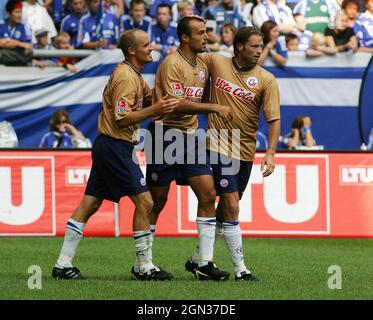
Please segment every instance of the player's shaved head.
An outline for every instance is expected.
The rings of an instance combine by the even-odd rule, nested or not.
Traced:
[[[129,48],[132,48],[137,49],[138,47],[138,42],[137,38],[142,34],[147,34],[142,30],[136,29],[132,29],[124,32],[121,36],[119,42],[119,46],[121,49],[125,57],[128,58],[129,56]]]
[[[256,27],[241,27],[237,32],[234,38],[233,44],[234,48],[234,53],[237,54],[238,52],[238,44],[242,44],[243,46],[247,41],[248,43],[249,38],[254,35],[259,36],[263,38],[263,35],[260,30]]]

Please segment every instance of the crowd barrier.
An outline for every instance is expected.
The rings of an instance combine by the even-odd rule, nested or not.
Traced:
[[[277,237],[373,237],[373,153],[369,152],[346,153],[342,152],[281,152],[276,155],[276,170],[271,176],[263,179],[259,167],[263,154],[258,152],[254,165],[250,182],[240,203],[240,224],[244,236]],[[1,150],[0,155],[0,236],[63,236],[65,229],[66,221],[81,200],[90,171],[91,163],[90,152],[86,150],[59,151],[55,150]],[[159,219],[157,227],[157,236],[193,236],[197,234],[195,221],[197,209],[197,199],[188,187],[172,184],[167,204]],[[85,230],[86,236],[132,236],[132,220],[134,207],[128,198],[123,198],[119,204],[119,215],[115,215],[115,203],[105,201],[97,214],[92,217]],[[141,168],[145,171],[144,155],[139,154]]]
[[[277,77],[281,95],[281,132],[284,136],[289,130],[293,119],[300,114],[310,115],[313,120],[313,133],[318,145],[324,145],[327,150],[358,150],[362,142],[367,142],[370,131],[373,126],[373,73],[372,54],[347,52],[331,56],[307,58],[301,53],[290,53],[287,65],[283,68],[275,66],[269,59],[264,66]],[[0,120],[6,120],[12,123],[17,133],[20,147],[34,147],[38,145],[42,137],[49,129],[49,119],[55,108],[66,108],[71,114],[73,122],[92,142],[97,134],[97,116],[101,108],[102,92],[114,66],[124,58],[119,49],[97,51],[77,64],[78,72],[73,74],[61,68],[49,69],[42,71],[36,68],[2,68],[0,74]],[[155,61],[145,66],[142,73],[151,87],[154,83],[154,75],[159,66],[159,62],[156,58]],[[267,128],[261,118],[260,130],[266,134]],[[205,119],[201,117],[201,126],[205,125]]]

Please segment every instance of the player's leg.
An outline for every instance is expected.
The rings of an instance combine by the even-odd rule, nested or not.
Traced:
[[[160,214],[166,204],[170,187],[170,184],[168,184],[164,186],[149,186],[149,189],[151,193],[154,204],[153,208],[150,214],[150,229],[154,237],[157,222]]]
[[[221,280],[227,280],[229,277],[229,273],[219,270],[213,262],[213,256],[215,237],[215,227],[216,223],[215,214],[215,205],[216,193],[213,179],[211,175],[201,175],[187,178],[189,184],[198,199],[197,220],[196,219],[199,238],[199,243],[191,259],[191,261],[195,263],[197,251],[198,253],[198,268],[196,265],[195,272],[196,277],[202,280],[208,280],[208,279],[220,281]],[[186,269],[189,271],[186,264]]]
[[[227,247],[229,251],[234,268],[235,278],[237,280],[246,280],[250,281],[257,280],[251,273],[244,263],[244,255],[242,243],[242,235],[239,222],[239,202],[243,192],[247,185],[250,176],[252,163],[241,163],[240,172],[234,176],[234,179],[230,179],[235,186],[232,190],[220,190],[220,197],[217,214],[222,223],[222,233]]]
[[[83,230],[88,220],[99,208],[103,200],[99,198],[89,195],[85,195],[71,217],[67,222],[63,245],[59,256],[55,266],[52,272],[52,276],[56,279],[81,279],[83,278],[79,270],[73,266],[72,261],[75,255],[78,246],[83,236]]]
[[[153,208],[153,201],[150,192],[143,192],[141,193],[130,196],[130,198],[135,205],[135,209],[133,221],[133,236],[135,243],[137,262],[137,271],[134,266],[131,271],[133,279],[140,280],[170,280],[174,277],[169,273],[154,265],[152,258],[152,235],[150,229],[149,216]]]

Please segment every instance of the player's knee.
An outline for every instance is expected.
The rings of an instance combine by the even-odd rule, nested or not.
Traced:
[[[206,190],[199,198],[199,204],[202,205],[211,205],[215,206],[216,194],[216,193],[215,189],[209,189],[211,190]]]
[[[227,201],[225,201],[224,209],[225,207],[224,213],[225,215],[229,215],[230,220],[231,219],[238,216],[239,210],[239,205],[238,201],[232,200],[234,199],[230,199]]]
[[[140,202],[141,209],[148,214],[153,210],[154,204],[154,203],[151,197],[148,197],[144,199]]]

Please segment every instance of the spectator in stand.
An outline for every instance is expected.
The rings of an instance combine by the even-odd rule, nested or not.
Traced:
[[[60,32],[55,39],[55,43],[56,49],[63,50],[72,50],[74,49],[72,45],[70,43],[70,37],[68,33],[64,32]],[[61,66],[71,72],[77,72],[77,68],[73,65],[76,63],[76,60],[70,57],[66,57],[62,56],[57,59],[58,66]]]
[[[278,29],[280,33],[285,34],[292,33],[295,29],[296,25],[290,8],[284,4],[279,0],[262,0],[258,5],[254,7],[252,16],[253,24],[259,28],[263,25],[263,23],[269,20],[274,22],[278,25]]]
[[[271,20],[268,20],[262,24],[261,30],[263,37],[264,47],[261,55],[258,61],[258,65],[263,65],[267,57],[271,57],[274,62],[280,66],[285,66],[287,61],[288,54],[288,50],[287,50],[285,37],[280,35],[277,23]]]
[[[221,28],[221,40],[219,48],[220,53],[225,54],[223,55],[233,56],[234,51],[233,42],[236,33],[238,29],[232,24],[230,23],[225,25]]]
[[[338,51],[336,47],[331,48],[327,46],[326,42],[326,38],[324,34],[318,32],[314,32],[311,41],[311,45],[309,49],[306,52],[306,56],[309,57],[314,57],[326,55],[335,55]]]
[[[103,0],[104,2],[104,10],[113,14],[119,19],[124,13],[124,4],[122,0]]]
[[[358,30],[356,33],[359,43],[359,47],[358,51],[369,52],[373,52],[373,0],[365,0],[365,4],[366,10],[357,20]]]
[[[312,121],[310,117],[301,115],[294,119],[292,125],[291,132],[287,133],[283,139],[284,145],[290,149],[294,149],[298,146],[312,147],[316,145],[316,142],[313,136],[311,131]]]
[[[69,34],[70,38],[70,44],[75,48],[77,47],[78,43],[77,44],[78,36],[78,30],[79,24],[81,19],[85,13],[86,9],[86,5],[85,0],[72,0],[71,3],[72,13],[64,17],[62,21],[60,30]]]
[[[241,12],[242,20],[246,23],[243,25],[248,26],[253,26],[252,19],[252,14],[253,8],[257,5],[257,1],[255,0],[240,0],[241,8]]]
[[[286,44],[288,52],[300,51],[299,48],[299,41],[298,37],[294,34],[290,33],[292,34],[287,34],[285,37],[286,41]]]
[[[232,56],[234,51],[233,48],[233,42],[234,36],[238,29],[231,23],[228,23],[223,26],[220,30],[220,43],[208,43],[207,45],[208,51],[219,51],[220,54],[231,57]]]
[[[50,131],[43,136],[39,145],[40,148],[84,148],[91,147],[90,140],[85,138],[82,132],[78,130],[71,124],[70,120],[70,116],[68,112],[63,109],[59,109],[54,112],[51,117],[50,122]]]
[[[341,7],[345,12],[347,16],[348,20],[348,27],[349,27],[353,28],[356,33],[358,30],[355,31],[356,25],[356,21],[359,15],[359,9],[360,3],[359,5],[359,0],[344,0],[342,3]]]
[[[304,16],[300,13],[296,13],[295,15],[294,13],[294,19],[296,23],[296,28],[294,32],[293,33],[298,36],[299,46],[299,50],[302,51],[306,51],[310,46],[312,36],[312,32],[308,30],[306,30],[306,20]]]
[[[194,2],[190,0],[182,0],[177,4],[178,16],[179,20],[186,16],[193,15],[194,13]]]
[[[348,18],[343,10],[339,10],[336,15],[335,20],[335,28],[331,29],[327,28],[325,32],[326,38],[326,42],[327,46],[333,48],[337,48],[338,52],[344,52],[349,50],[356,51],[358,46],[357,38],[356,37],[354,31],[351,27],[348,27]]]
[[[160,4],[157,9],[157,14],[156,23],[152,25],[151,34],[151,42],[153,45],[153,50],[159,51],[162,55],[162,59],[169,54],[175,52],[179,45],[179,41],[177,33],[177,24],[171,21],[171,7],[166,4]]]
[[[246,25],[246,22],[242,18],[240,14],[241,9],[240,6],[235,3],[235,0],[220,0],[216,6],[212,7],[208,6],[204,12],[203,16],[206,20],[206,28],[209,39],[209,42],[213,43],[220,42],[220,31],[223,26],[228,23],[232,23],[236,28],[239,28]]]
[[[312,32],[319,32],[324,34],[326,28],[332,26],[335,18],[336,12],[340,9],[335,0],[300,0],[294,8],[293,13],[299,13],[303,14],[306,19],[307,24],[306,29]]]
[[[69,9],[69,7],[64,5],[68,2],[70,2],[70,0],[44,0],[44,6],[47,11],[52,18],[53,21],[57,30],[60,30],[60,27],[63,17],[70,13],[64,10],[67,8]]]
[[[130,15],[123,15],[120,20],[120,33],[122,34],[124,31],[132,29],[139,29],[144,31],[150,35],[151,33],[152,18],[146,15],[146,5],[144,0],[132,0],[130,3]]]
[[[178,5],[179,0],[153,0],[151,4],[150,3],[149,16],[155,20],[156,19],[157,11],[158,6],[162,4],[166,4],[170,6],[171,7],[171,11],[172,21],[177,22],[179,18],[178,13],[177,5]],[[194,6],[194,1],[192,0],[189,1],[193,1],[193,8]]]
[[[56,49],[49,43],[48,33],[48,29],[41,28],[35,32],[35,37],[37,41],[37,43],[33,45],[34,50],[35,49],[44,50],[52,50]],[[58,59],[56,58],[37,58],[33,59],[33,65],[42,68],[53,66],[57,66],[58,64]]]
[[[36,41],[35,34],[36,30],[45,29],[48,31],[48,42],[51,43],[51,39],[57,35],[57,31],[54,24],[52,19],[45,8],[40,5],[34,0],[27,0],[23,2],[22,15],[23,22],[29,25],[31,29],[33,37],[32,36],[32,41],[35,45]]]
[[[32,56],[31,31],[29,27],[21,22],[22,18],[22,2],[19,0],[9,0],[6,5],[6,11],[9,17],[4,21],[0,21],[0,64],[11,65],[25,65],[30,61]],[[6,50],[8,59],[2,56],[5,54]]]
[[[112,49],[117,48],[117,43],[119,35],[118,19],[112,13],[104,12],[102,7],[99,7],[99,0],[87,0],[87,5],[89,12],[81,18],[78,31],[78,47],[85,49],[97,49],[101,48],[108,49]],[[98,19],[103,22],[97,25],[97,16],[102,14],[102,19]]]

